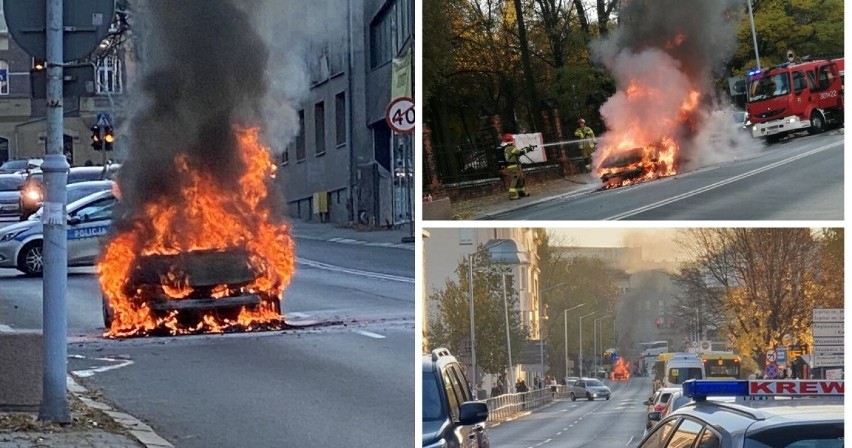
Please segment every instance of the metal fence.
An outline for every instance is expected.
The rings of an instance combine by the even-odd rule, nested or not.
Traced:
[[[538,408],[553,401],[554,398],[567,398],[566,387],[561,385],[531,391],[523,393],[505,394],[496,397],[488,398],[486,401],[489,411],[488,422],[500,422],[516,416],[524,412]]]
[[[442,185],[448,185],[481,181],[500,178],[499,170],[504,159],[503,148],[496,146],[469,144],[458,145],[433,146],[432,150],[437,178]],[[524,167],[534,167],[554,164],[559,156],[559,145],[555,145],[537,149],[545,151],[548,162],[529,164],[525,162]],[[424,175],[428,175],[426,168],[429,164],[424,163]]]

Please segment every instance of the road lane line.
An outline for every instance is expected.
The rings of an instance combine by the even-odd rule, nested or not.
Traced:
[[[382,335],[363,330],[356,330],[355,332],[364,336],[377,339],[384,339],[385,337],[386,336]]]
[[[356,275],[378,279],[407,283],[414,283],[415,279],[411,277],[405,277],[360,270],[345,268],[324,263],[297,257],[296,261],[300,264],[311,267],[349,274]]]
[[[630,446],[630,445],[632,442],[634,438],[634,436],[631,436],[627,443],[626,442],[625,446]]]
[[[81,370],[72,371],[72,374],[78,377],[83,378],[90,377],[98,373],[106,372],[107,371],[125,367],[133,364],[134,362],[131,360],[123,360],[117,364],[116,364]],[[93,358],[96,360],[111,362],[116,362],[120,361],[119,359],[109,358]]]
[[[752,176],[784,165],[843,144],[842,139],[841,141],[822,146],[786,159],[741,174],[679,195],[675,196],[629,211],[606,218],[603,220],[619,220],[631,217],[641,213],[673,203],[705,192]]]

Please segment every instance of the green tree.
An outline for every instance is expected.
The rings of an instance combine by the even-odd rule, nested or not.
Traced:
[[[505,318],[503,274],[505,266],[490,262],[489,255],[480,245],[479,251],[473,258],[474,327],[476,343],[476,357],[478,369],[482,372],[495,374],[505,372],[508,367]],[[469,353],[470,333],[470,312],[469,268],[467,259],[460,260],[456,272],[458,278],[447,280],[443,289],[431,293],[429,300],[435,300],[438,305],[438,313],[428,321],[430,349],[443,346],[447,347],[455,354]],[[505,275],[505,284],[506,302],[508,306],[509,329],[513,361],[517,360],[528,333],[518,312],[519,297],[515,289],[513,276]],[[478,377],[474,382],[479,383]]]

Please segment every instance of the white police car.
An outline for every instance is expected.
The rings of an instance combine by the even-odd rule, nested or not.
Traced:
[[[844,382],[840,380],[690,380],[683,383],[683,394],[695,400],[684,405],[661,420],[639,443],[639,448],[688,447],[713,448],[772,448],[779,447],[838,448],[844,446],[844,409],[843,402]]]
[[[107,234],[111,221],[113,209],[116,200],[112,191],[107,190],[92,194],[69,204],[66,209],[68,213],[67,228],[67,253],[69,266],[90,266],[94,264],[99,253],[100,245],[100,238]],[[43,271],[43,236],[42,209],[28,220],[0,228],[0,268],[15,268],[29,275],[41,275]]]

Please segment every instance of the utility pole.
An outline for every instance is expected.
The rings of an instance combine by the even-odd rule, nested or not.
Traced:
[[[47,134],[46,154],[41,167],[44,173],[45,193],[43,219],[43,325],[44,347],[43,398],[39,411],[39,419],[61,423],[70,423],[70,414],[66,392],[67,348],[67,318],[66,303],[67,279],[66,192],[67,176],[69,165],[63,153],[64,113],[63,98],[63,0],[47,0],[46,8]]]

